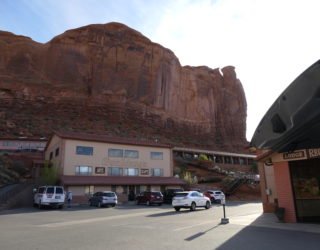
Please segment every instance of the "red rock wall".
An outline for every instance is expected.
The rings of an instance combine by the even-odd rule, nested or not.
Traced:
[[[220,69],[213,69],[203,66],[199,67],[181,66],[177,57],[169,50],[151,41],[138,32],[117,22],[103,25],[91,25],[68,31],[54,38],[46,44],[39,44],[26,37],[17,36],[7,32],[0,32],[0,136],[20,134],[29,135],[48,135],[54,129],[103,131],[107,133],[128,136],[156,137],[182,145],[204,146],[219,149],[241,149],[247,142],[245,138],[246,126],[246,100],[242,86],[236,75],[234,67],[230,66]]]

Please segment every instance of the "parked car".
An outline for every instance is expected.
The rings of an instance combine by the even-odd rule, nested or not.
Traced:
[[[34,206],[38,206],[40,208],[47,206],[54,207],[63,208],[65,201],[65,192],[63,187],[61,186],[42,186],[34,190],[34,195],[33,202]]]
[[[211,203],[209,198],[203,195],[203,194],[196,191],[186,191],[184,192],[177,192],[173,198],[172,203],[172,205],[176,211],[180,211],[181,208],[188,208],[192,211],[196,210],[196,207],[205,207],[203,208],[208,209],[211,207]]]
[[[161,192],[157,191],[145,191],[136,196],[136,204],[142,204],[142,203],[147,205],[158,204],[160,207],[163,203],[163,196]]]
[[[89,200],[89,205],[92,206],[101,207],[110,206],[114,207],[118,203],[118,199],[116,193],[111,191],[100,191],[102,192],[97,192],[93,194],[93,195]]]
[[[174,198],[175,193],[185,191],[182,189],[177,188],[175,189],[166,189],[163,195],[164,203],[171,204],[172,202],[173,196]]]
[[[225,194],[220,190],[208,190],[203,194],[206,196],[209,198],[210,198],[211,203],[221,203],[221,201],[225,199]]]

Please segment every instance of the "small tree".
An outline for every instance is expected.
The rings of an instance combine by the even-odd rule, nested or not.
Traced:
[[[199,159],[200,160],[208,161],[208,159],[207,155],[203,154],[200,154]]]
[[[184,180],[189,184],[197,184],[198,182],[198,180],[196,176],[192,177],[191,173],[188,171],[187,171],[183,173],[183,180]]]
[[[56,167],[54,166],[49,162],[45,162],[44,167],[41,172],[41,180],[44,184],[49,185],[53,185],[57,184],[58,180],[58,172]]]

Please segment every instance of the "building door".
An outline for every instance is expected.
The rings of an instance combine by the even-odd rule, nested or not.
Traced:
[[[297,221],[300,222],[313,222],[320,223],[320,159],[311,159],[309,160],[297,161],[293,161],[289,163],[294,196],[295,202]]]

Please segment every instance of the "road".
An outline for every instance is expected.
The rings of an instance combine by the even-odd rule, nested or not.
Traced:
[[[130,205],[99,209],[85,206],[74,207],[61,210],[46,209],[42,210],[31,208],[14,210],[9,213],[0,215],[0,250],[32,250],[75,249],[79,250],[112,249],[128,249],[132,250],[155,249],[202,249],[217,249],[221,250],[228,249],[273,249],[319,249],[320,241],[320,234],[257,226],[252,224],[262,213],[261,203],[243,203],[231,202],[227,204],[226,213],[231,223],[224,225],[220,224],[223,213],[222,206],[216,205],[208,210],[199,208],[194,213],[184,209],[177,213],[168,205],[147,207],[143,206]]]

